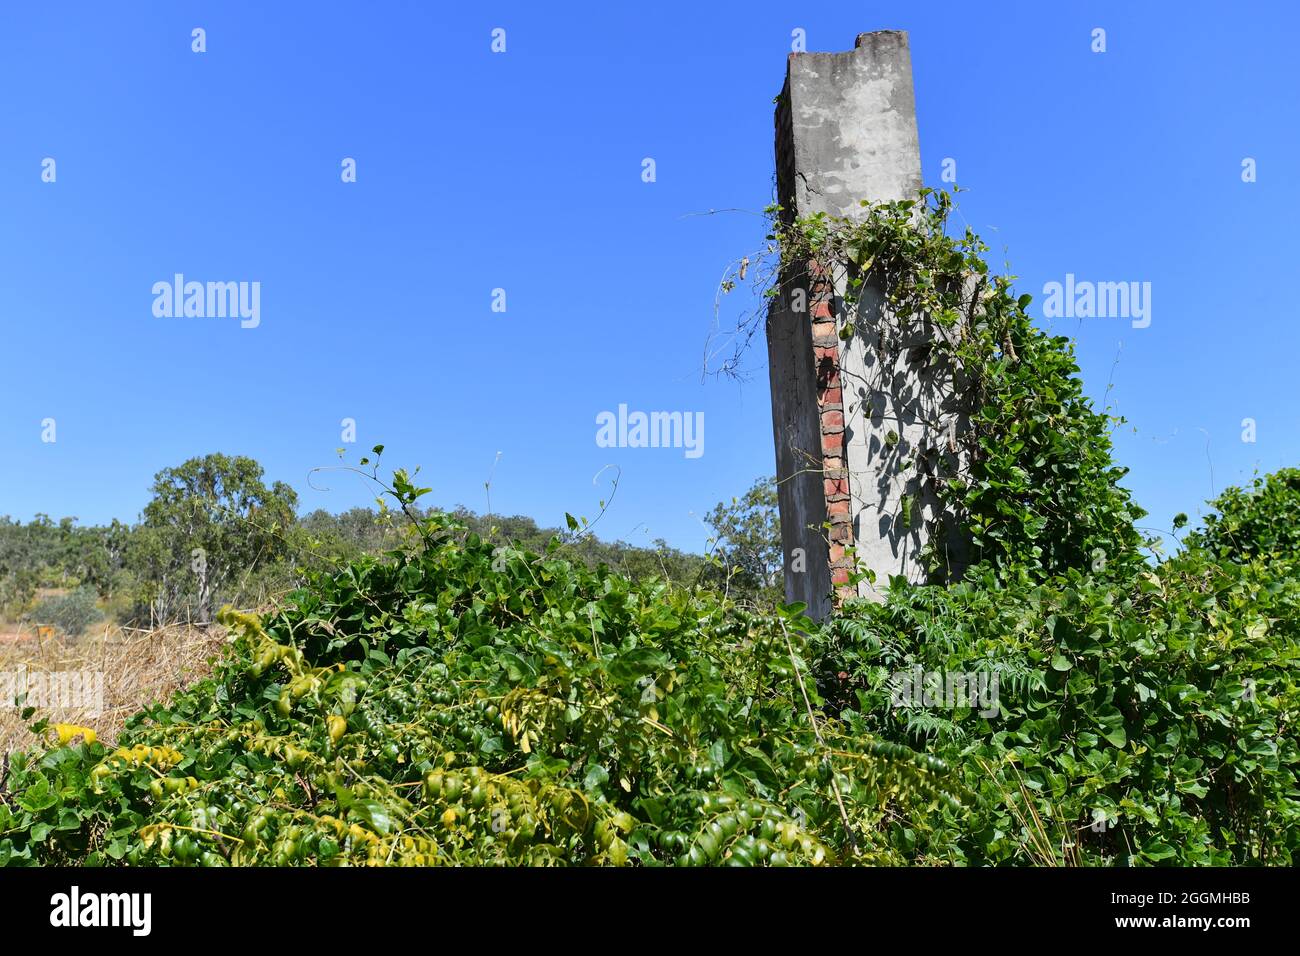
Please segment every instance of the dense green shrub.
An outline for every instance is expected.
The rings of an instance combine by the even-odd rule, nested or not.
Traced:
[[[897,586],[884,604],[855,604],[838,617],[821,636],[821,682],[849,728],[923,750],[955,766],[959,782],[978,796],[917,837],[919,853],[956,862],[1060,862],[1217,864],[1291,863],[1300,847],[1300,752],[1293,729],[1300,712],[1296,665],[1300,658],[1300,577],[1274,560],[1218,564],[1195,550],[1123,583],[1076,571],[1049,582],[1001,587],[991,581],[966,583],[950,589]],[[998,707],[986,718],[979,707],[915,706],[915,700],[895,700],[890,680],[918,670],[924,673],[998,675]]]
[[[950,589],[893,581],[884,604],[853,602],[816,637],[813,651],[828,704],[856,731],[913,746],[949,762],[973,798],[926,829],[902,833],[921,857],[958,862],[1290,863],[1300,838],[1296,682],[1300,472],[1288,470],[1256,483],[1253,492],[1229,490],[1184,553],[1154,568],[1146,560],[1135,520],[1143,515],[1119,483],[1125,471],[1113,464],[1109,434],[1115,422],[1085,400],[1069,343],[1035,329],[1026,312],[1030,296],[1014,297],[1007,277],[990,277],[977,236],[947,236],[948,197],[923,190],[922,201],[874,205],[855,221],[813,216],[778,229],[784,252],[840,274],[850,293],[876,282],[888,290],[895,320],[903,328],[930,316],[941,330],[932,349],[960,368],[971,428],[962,437],[966,462],[937,475],[945,522],[956,522],[974,544],[973,567]],[[958,707],[906,694],[906,674],[946,686],[966,674],[998,679],[998,707]]]
[[[1188,547],[1203,549],[1216,558],[1235,561],[1246,561],[1263,556],[1300,556],[1300,469],[1286,468],[1266,476],[1255,478],[1250,489],[1229,488],[1213,503],[1217,511],[1206,516],[1204,529],[1188,536]]]
[[[20,798],[0,811],[0,859],[13,863],[79,860],[149,863],[720,863],[743,864],[902,861],[880,834],[886,817],[922,818],[953,799],[941,784],[942,766],[909,750],[846,734],[841,722],[816,713],[803,695],[802,621],[794,611],[758,619],[712,594],[641,582],[567,561],[556,549],[543,556],[501,551],[441,515],[422,525],[428,543],[381,561],[364,557],[335,575],[321,575],[263,623],[250,616],[226,616],[239,639],[216,675],[133,720],[116,749],[84,741],[13,761],[9,786]]]

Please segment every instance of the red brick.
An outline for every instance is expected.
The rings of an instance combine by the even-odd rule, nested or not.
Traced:
[[[842,470],[844,466],[842,457],[838,456],[824,456],[822,464],[824,472],[832,472]]]
[[[823,454],[838,454],[843,447],[843,432],[829,434],[822,434],[822,446]]]
[[[849,514],[849,500],[839,500],[833,501],[827,503],[827,514],[834,515],[840,514],[845,515]]]
[[[816,301],[812,303],[811,315],[814,320],[823,319],[828,319],[832,317],[831,306],[829,301],[821,300],[823,301]]]
[[[829,535],[831,541],[841,543],[846,546],[852,543],[852,531],[851,524],[848,523],[832,524]]]
[[[824,405],[829,404],[842,404],[843,399],[841,387],[822,389],[819,395],[819,403]]]
[[[843,429],[845,422],[842,410],[826,410],[821,413],[821,425],[823,430],[836,429]]]
[[[844,559],[846,555],[846,547],[842,544],[832,543],[829,547],[829,560],[832,565],[836,565]]]
[[[832,570],[832,584],[837,585],[845,585],[848,583],[850,572],[848,568],[837,568]],[[844,597],[847,595],[841,594],[840,597]]]
[[[827,478],[824,481],[824,494],[827,499],[837,495],[845,495],[849,494],[848,482],[846,478],[837,478],[833,479]]]

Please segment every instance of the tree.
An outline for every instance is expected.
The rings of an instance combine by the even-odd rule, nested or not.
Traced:
[[[757,480],[741,498],[716,505],[706,520],[716,533],[718,556],[725,567],[727,589],[750,599],[770,601],[779,600],[782,594],[778,579],[783,563],[775,478],[768,477]]]
[[[249,457],[211,454],[159,472],[155,477],[152,499],[144,509],[136,557],[144,581],[156,582],[152,598],[154,619],[168,620],[187,610],[200,623],[210,621],[216,596],[226,594],[244,576],[284,558],[289,553],[284,532],[296,522],[297,495],[289,485],[277,481],[268,489],[262,480],[263,468]]]

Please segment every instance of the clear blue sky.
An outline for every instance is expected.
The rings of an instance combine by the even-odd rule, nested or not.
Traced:
[[[956,158],[964,214],[1042,307],[1043,283],[1065,277],[1152,282],[1152,325],[1140,330],[1119,319],[1056,320],[1056,328],[1076,336],[1089,394],[1106,393],[1137,428],[1118,435],[1118,455],[1155,526],[1199,505],[1217,487],[1300,460],[1294,224],[1300,180],[1300,15],[1293,3],[707,3],[597,4],[267,3],[232,2],[10,3],[0,9],[0,513],[136,519],[156,470],[212,450],[252,456],[299,490],[304,508],[342,509],[370,499],[360,482],[336,475],[312,492],[308,469],[334,461],[343,417],[358,421],[358,449],[384,441],[391,465],[422,465],[435,503],[484,509],[483,485],[497,453],[493,509],[561,524],[564,512],[595,515],[601,466],[619,465],[623,481],[601,534],[699,549],[707,536],[696,516],[774,469],[764,344],[756,342],[748,384],[700,378],[715,286],[727,261],[761,244],[762,221],[750,215],[688,216],[712,208],[762,209],[772,198],[772,109],[795,27],[805,29],[810,51],[849,50],[858,31],[910,30],[925,180],[938,186],[943,158]],[[151,286],[179,272],[192,279],[261,282],[261,326],[242,330],[235,319],[155,319]],[[619,407],[705,412],[705,451],[597,448],[595,415]],[[342,158],[357,159],[358,182],[340,182]],[[207,53],[191,53],[192,28],[207,30]],[[1090,51],[1092,28],[1107,30],[1107,53]],[[1241,182],[1242,158],[1257,160],[1258,182]],[[490,52],[494,27],[506,29],[507,53]],[[1257,419],[1257,443],[1240,440],[1244,417]],[[656,159],[657,182],[641,182],[642,158]],[[492,289],[506,289],[507,312],[491,312]],[[41,182],[43,158],[56,159],[57,182]],[[44,418],[56,419],[57,442],[41,442]]]

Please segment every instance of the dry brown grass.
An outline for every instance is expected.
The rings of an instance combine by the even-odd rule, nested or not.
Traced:
[[[102,710],[96,715],[69,707],[40,707],[33,717],[25,721],[11,700],[0,701],[0,754],[40,745],[27,726],[39,718],[91,727],[105,744],[114,742],[128,716],[207,675],[211,660],[221,654],[226,642],[223,628],[167,627],[149,631],[101,626],[77,640],[55,637],[0,640],[0,673],[13,673],[24,667],[27,674],[54,674],[77,671],[103,675]]]

